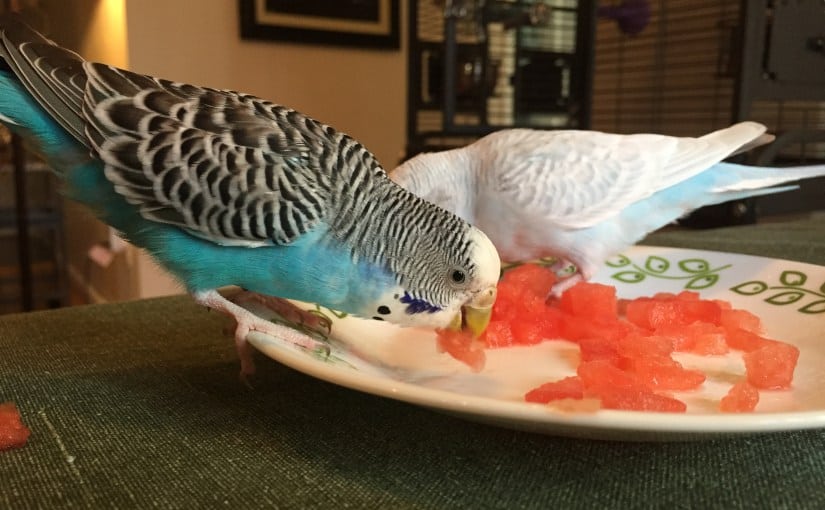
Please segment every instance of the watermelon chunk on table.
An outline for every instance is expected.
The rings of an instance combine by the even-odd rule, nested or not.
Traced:
[[[31,431],[23,424],[20,414],[14,403],[10,402],[0,403],[0,451],[22,447],[27,441]]]

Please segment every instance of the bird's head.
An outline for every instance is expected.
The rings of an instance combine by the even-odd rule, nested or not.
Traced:
[[[391,295],[386,295],[378,309],[379,315],[372,318],[385,320],[404,326],[415,326],[466,331],[477,337],[484,332],[488,324],[495,299],[498,279],[500,275],[500,259],[497,251],[487,236],[478,229],[458,220],[464,227],[463,235],[450,236],[456,241],[450,245],[455,249],[447,250],[419,245],[420,252],[426,252],[423,263],[418,265],[416,271],[407,281],[407,287],[394,289]]]
[[[450,273],[448,285],[452,286],[459,292],[453,304],[445,308],[446,316],[451,317],[446,327],[452,330],[470,332],[474,337],[478,337],[486,330],[497,295],[497,284],[500,274],[500,259],[496,249],[488,237],[480,230],[472,228],[470,232],[473,267],[469,270],[458,269]]]

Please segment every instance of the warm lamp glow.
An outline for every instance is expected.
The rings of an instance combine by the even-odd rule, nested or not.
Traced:
[[[128,57],[126,23],[126,0],[99,0],[90,17],[88,34],[84,42],[84,50],[88,50],[88,54],[82,51],[84,55],[95,55],[91,59],[119,67],[128,68]]]

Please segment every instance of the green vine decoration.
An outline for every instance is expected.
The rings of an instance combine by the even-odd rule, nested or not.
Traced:
[[[707,260],[700,258],[690,258],[679,260],[674,264],[666,258],[656,255],[649,255],[642,265],[636,264],[628,257],[624,255],[617,255],[606,261],[607,266],[622,270],[611,274],[612,278],[622,282],[632,284],[641,282],[649,278],[656,278],[670,280],[687,280],[683,288],[691,290],[699,290],[706,289],[716,284],[719,279],[719,272],[730,267],[730,263],[713,269]]]
[[[556,263],[558,259],[554,257],[545,257],[537,259],[528,261],[502,262],[501,267],[500,274],[500,278],[506,272],[528,263],[538,265],[543,267],[547,267],[551,266]]]
[[[731,288],[732,291],[744,296],[756,296],[767,292],[769,294],[763,300],[771,305],[786,306],[802,302],[807,299],[813,299],[796,309],[801,313],[812,314],[825,313],[825,281],[815,291],[805,287],[809,277],[804,273],[796,270],[785,270],[780,275],[778,285],[773,285],[761,280],[752,280],[741,283]]]

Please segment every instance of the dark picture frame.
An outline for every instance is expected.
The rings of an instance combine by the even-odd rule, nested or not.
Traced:
[[[399,16],[399,0],[239,0],[241,39],[276,41],[305,44],[318,44],[379,49],[398,49],[400,45]]]

